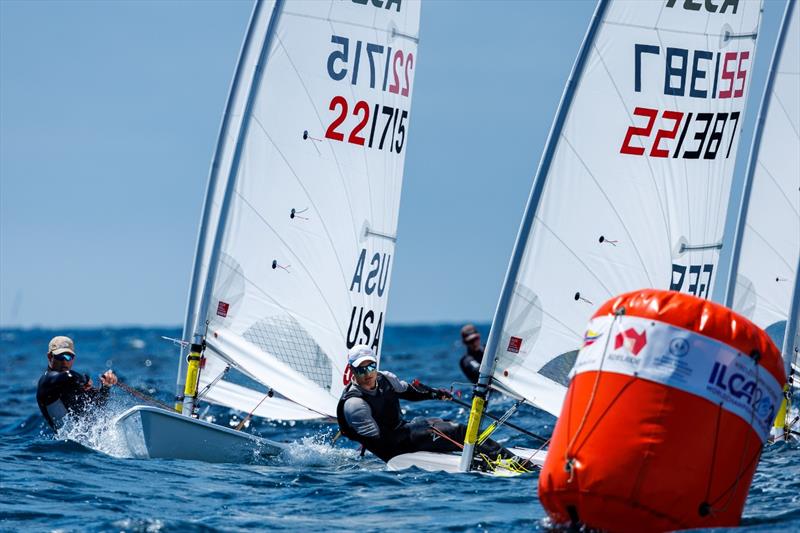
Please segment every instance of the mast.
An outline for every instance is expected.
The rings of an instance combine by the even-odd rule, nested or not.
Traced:
[[[219,177],[219,170],[220,159],[228,133],[232,108],[239,86],[244,65],[245,53],[249,49],[255,26],[262,4],[261,0],[256,0],[250,19],[246,35],[239,53],[239,57],[230,89],[218,136],[217,142],[210,170],[196,246],[190,287],[181,339],[186,342],[194,338],[196,331],[194,327],[195,322],[198,291],[202,282],[200,275],[206,247],[208,228],[210,221],[214,195]],[[175,407],[176,411],[181,412],[183,404],[183,393],[185,385],[185,369],[184,364],[189,352],[189,344],[181,344],[175,394],[176,398]]]
[[[797,269],[795,273],[795,280],[791,305],[787,319],[782,351],[786,374],[790,388],[793,381],[793,371],[792,364],[798,354],[797,337],[800,318],[800,257],[798,261]]]
[[[224,190],[217,227],[209,257],[209,264],[204,286],[197,312],[192,320],[193,344],[202,344],[204,334],[199,331],[203,317],[206,317],[217,271],[220,249],[227,224],[228,213],[239,169],[239,165],[247,132],[249,127],[255,98],[262,80],[262,75],[271,43],[283,5],[283,0],[276,0],[258,57],[253,78],[246,102],[231,164]],[[186,383],[184,391],[184,407],[188,407],[187,415],[191,416],[194,406],[197,387],[196,383]],[[191,388],[195,394],[187,394]],[[260,0],[257,7],[261,6]]]
[[[582,44],[566,86],[537,171],[516,240],[488,338],[485,353],[488,357],[484,357],[481,364],[478,383],[474,386],[473,399],[460,465],[460,471],[469,471],[472,461],[491,379],[496,362],[495,354],[506,318],[515,283],[534,219],[536,214],[563,126],[599,26],[610,0],[600,0],[598,4]]]
[[[787,0],[780,31],[775,46],[766,85],[765,86],[758,117],[756,122],[754,135],[749,156],[744,186],[739,206],[737,222],[732,241],[732,250],[724,296],[723,304],[728,308],[732,308],[736,285],[742,243],[752,189],[754,173],[757,165],[763,131],[771,100],[771,96],[778,64],[781,58],[793,9],[795,4],[795,0]]]

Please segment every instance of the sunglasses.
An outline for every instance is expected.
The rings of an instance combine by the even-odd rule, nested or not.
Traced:
[[[75,356],[75,355],[67,353],[63,353],[61,354],[53,355],[53,358],[59,361],[66,361],[68,362],[72,360]]]
[[[376,371],[377,367],[377,364],[373,362],[366,366],[353,367],[353,372],[355,375],[362,376],[372,372]]]

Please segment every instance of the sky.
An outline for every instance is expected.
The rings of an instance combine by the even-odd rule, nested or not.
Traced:
[[[232,75],[252,7],[252,1],[35,1],[0,0],[0,327],[118,326],[122,325],[179,326],[183,321],[196,239],[208,171]],[[559,101],[596,3],[589,1],[472,1],[424,0],[396,251],[387,323],[452,323],[491,320],[536,168]],[[765,7],[737,166],[741,178],[764,81],[784,6],[782,1],[768,0]]]

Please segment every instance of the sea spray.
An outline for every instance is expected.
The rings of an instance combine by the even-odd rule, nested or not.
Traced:
[[[104,406],[92,409],[78,416],[69,413],[65,418],[63,425],[54,436],[55,440],[73,441],[92,449],[117,458],[127,458],[132,457],[123,437],[122,430],[116,424],[116,417],[122,413],[130,404],[123,399],[112,397]]]

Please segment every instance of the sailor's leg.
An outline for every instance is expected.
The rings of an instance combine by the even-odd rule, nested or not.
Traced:
[[[427,451],[443,453],[447,453],[455,451],[460,451],[463,444],[466,428],[458,424],[437,418],[432,418],[428,419],[416,419],[409,424],[411,441],[414,451]]]

